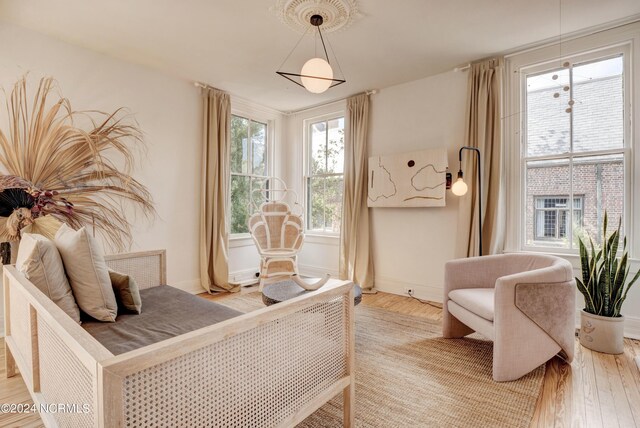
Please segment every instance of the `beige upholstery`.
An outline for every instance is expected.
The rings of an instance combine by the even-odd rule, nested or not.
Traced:
[[[493,364],[493,378],[497,381],[508,381],[518,379],[558,354],[570,362],[573,358],[575,342],[575,283],[572,266],[568,261],[554,256],[534,254],[506,254],[455,260],[447,263],[445,269],[445,283],[443,313],[443,337],[448,338],[462,337],[476,331],[494,341]]]
[[[469,288],[471,289],[454,290],[449,293],[449,299],[466,309],[479,316],[489,321],[493,322],[494,318],[494,288]]]
[[[16,268],[40,290],[55,303],[76,322],[80,323],[80,313],[67,278],[61,257],[53,241],[41,235],[23,232],[16,261]]]
[[[115,322],[117,314],[117,304],[104,256],[98,244],[84,226],[77,231],[64,224],[59,229],[55,237],[55,244],[61,256],[74,296],[79,307],[87,314],[100,321]]]

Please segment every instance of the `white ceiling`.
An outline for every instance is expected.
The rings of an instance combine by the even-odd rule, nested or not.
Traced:
[[[562,19],[560,23],[559,0],[359,0],[361,16],[348,29],[328,35],[348,83],[316,96],[274,74],[299,37],[270,11],[276,0],[9,0],[0,0],[0,19],[94,50],[128,61],[156,68],[185,79],[202,81],[258,103],[283,111],[290,111],[336,99],[368,89],[381,88],[443,72],[464,63],[549,38],[605,23],[640,14],[640,0],[562,0]],[[305,57],[311,53],[301,52]]]

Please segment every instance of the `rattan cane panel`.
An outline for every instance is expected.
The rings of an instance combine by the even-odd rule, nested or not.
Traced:
[[[160,259],[158,255],[151,255],[147,256],[138,256],[111,260],[107,260],[107,264],[110,269],[133,277],[138,285],[139,289],[145,289],[161,285],[161,272]]]
[[[86,366],[81,363],[77,356],[66,347],[56,333],[38,316],[38,340],[40,359],[40,379],[41,391],[44,397],[44,401],[49,405],[77,405],[77,412],[55,412],[53,416],[60,427],[79,428],[85,428],[94,426],[94,413],[93,399],[94,395],[92,378],[97,373],[90,373]],[[83,405],[88,405],[88,412],[84,412]]]
[[[342,297],[331,301],[321,303],[177,358],[126,377],[123,390],[123,408],[125,425],[130,427],[270,427],[278,424],[335,382],[346,375],[347,344],[345,312],[346,299]]]
[[[11,336],[14,341],[20,355],[24,362],[31,362],[31,343],[30,320],[30,315],[29,304],[26,298],[16,288],[12,288],[9,293],[10,297],[10,320]],[[25,368],[29,371],[28,378],[31,378],[31,372],[30,368]]]

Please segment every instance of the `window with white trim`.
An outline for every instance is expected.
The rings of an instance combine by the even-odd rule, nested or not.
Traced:
[[[231,141],[230,164],[231,175],[230,188],[230,234],[243,234],[249,232],[247,223],[249,218],[260,204],[261,193],[254,190],[264,187],[269,172],[268,157],[269,142],[268,123],[237,115],[231,115]]]
[[[535,197],[534,208],[534,240],[540,240],[561,242],[568,237],[567,231],[570,227],[569,217],[570,209],[568,204],[569,198],[565,195],[563,196],[539,197]],[[582,216],[583,196],[574,196],[573,207],[574,223],[579,227],[583,227],[583,214]]]
[[[547,61],[520,69],[520,103],[522,110],[520,164],[521,204],[520,209],[521,249],[577,252],[578,238],[587,234],[599,244],[605,211],[608,215],[610,228],[622,219],[623,230],[630,205],[626,199],[629,182],[628,168],[632,161],[629,141],[631,119],[627,97],[630,83],[627,49],[623,46],[565,58],[562,64]]]
[[[344,117],[341,115],[307,121],[306,138],[306,175],[305,179],[306,209],[306,224],[307,230],[315,233],[340,234],[342,210],[344,156]]]

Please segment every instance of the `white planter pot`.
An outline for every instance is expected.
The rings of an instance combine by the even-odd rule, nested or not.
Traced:
[[[624,352],[624,316],[615,318],[602,316],[591,314],[582,310],[581,313],[580,344],[589,349],[600,352],[611,354],[620,354]]]

